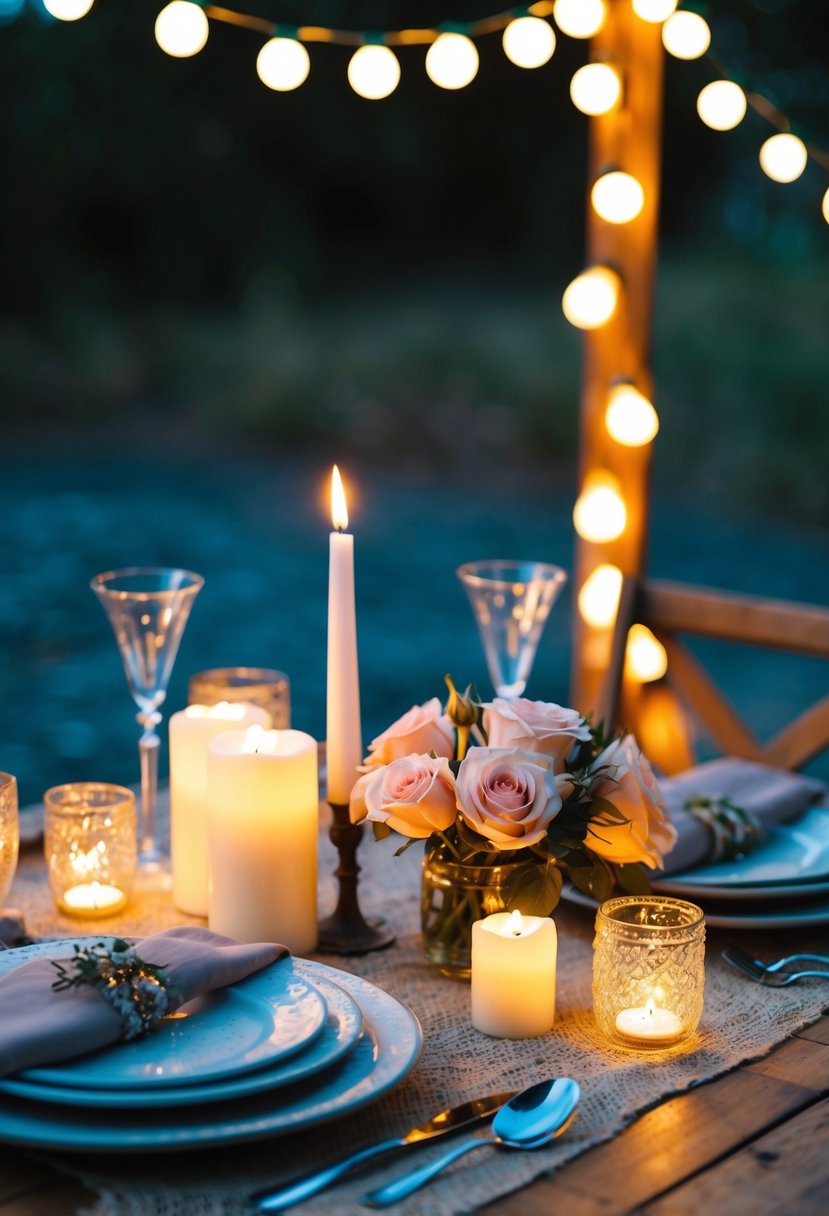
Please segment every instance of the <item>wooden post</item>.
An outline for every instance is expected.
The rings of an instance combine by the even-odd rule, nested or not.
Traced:
[[[591,42],[591,61],[604,60],[618,69],[623,81],[622,99],[609,113],[591,118],[587,197],[587,265],[608,264],[621,275],[623,286],[619,309],[605,326],[585,332],[580,434],[580,486],[590,470],[605,469],[617,476],[628,513],[624,533],[615,541],[596,545],[577,538],[574,583],[573,655],[570,703],[585,712],[595,709],[609,650],[611,630],[587,625],[578,614],[577,593],[593,569],[601,563],[612,563],[628,576],[642,572],[646,546],[650,444],[638,448],[624,447],[613,440],[605,429],[604,416],[608,391],[615,380],[631,380],[646,397],[652,398],[651,343],[653,300],[656,267],[664,52],[660,25],[643,21],[634,13],[630,0],[607,0],[606,21]],[[612,167],[636,176],[644,191],[644,206],[639,216],[627,224],[612,224],[598,217],[590,202],[590,191],[597,177]]]

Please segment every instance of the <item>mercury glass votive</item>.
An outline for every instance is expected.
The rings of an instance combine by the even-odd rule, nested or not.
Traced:
[[[597,912],[593,969],[593,1009],[600,1031],[615,1044],[639,1050],[662,1050],[688,1039],[696,1029],[703,1008],[705,923],[701,909],[690,902],[655,895],[618,897],[604,902]]]
[[[279,670],[254,667],[228,667],[200,672],[190,678],[188,689],[188,701],[190,705],[213,706],[220,702],[248,702],[269,711],[274,729],[289,729],[291,724],[290,695],[290,683],[287,675]]]
[[[0,771],[0,908],[10,887],[16,871],[19,847],[19,828],[17,783],[15,776]]]
[[[54,787],[44,794],[45,812],[44,847],[50,885],[57,907],[67,915],[80,918],[109,917],[124,908],[135,875],[137,850],[135,795],[127,787],[101,782],[77,782]]]

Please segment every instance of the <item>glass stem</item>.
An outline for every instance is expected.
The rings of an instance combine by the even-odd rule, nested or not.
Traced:
[[[155,836],[155,810],[157,794],[158,760],[160,738],[154,729],[160,719],[160,714],[155,713],[146,715],[138,714],[138,721],[145,728],[138,744],[140,757],[142,810],[140,827],[139,856],[140,863],[149,864],[160,862],[161,857],[159,846]]]

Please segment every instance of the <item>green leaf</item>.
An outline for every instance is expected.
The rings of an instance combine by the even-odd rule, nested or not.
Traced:
[[[392,834],[391,828],[384,822],[371,821],[371,825],[375,841],[383,840]]]
[[[619,864],[614,867],[618,884],[627,894],[636,895],[644,895],[649,894],[653,891],[644,868],[641,864],[635,863],[633,864]]]
[[[572,882],[582,892],[601,902],[609,898],[612,893],[614,885],[614,876],[609,866],[597,857],[591,867],[569,867],[569,871]]]
[[[507,909],[511,911],[517,908],[522,914],[547,917],[558,904],[563,883],[561,871],[550,860],[544,868],[532,862],[516,866],[503,885],[502,890]]]

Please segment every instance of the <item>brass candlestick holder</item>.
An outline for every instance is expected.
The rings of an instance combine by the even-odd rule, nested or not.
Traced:
[[[329,835],[338,852],[339,863],[335,873],[339,883],[338,902],[332,915],[319,925],[319,951],[345,955],[357,955],[389,947],[395,940],[395,934],[380,921],[366,922],[358,904],[357,891],[359,868],[356,858],[357,849],[363,834],[363,825],[351,823],[348,805],[330,803],[333,815]]]

